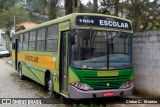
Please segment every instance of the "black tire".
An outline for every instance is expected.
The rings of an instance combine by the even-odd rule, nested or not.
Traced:
[[[53,89],[54,89],[53,86],[53,78],[51,74],[50,75],[48,79],[47,86],[48,84],[48,93],[50,97],[52,97],[54,92]]]
[[[18,75],[20,80],[23,80],[24,78],[23,74],[22,73],[22,68],[21,64],[19,64],[18,69]]]

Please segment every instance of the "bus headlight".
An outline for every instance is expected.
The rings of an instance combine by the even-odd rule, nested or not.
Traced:
[[[79,89],[87,91],[89,90],[93,90],[94,89],[87,84],[79,82],[74,82],[70,84],[72,84],[72,85]]]
[[[132,86],[133,82],[134,81],[130,80],[128,81],[123,84],[122,85],[120,88],[121,89],[127,88],[131,86]]]

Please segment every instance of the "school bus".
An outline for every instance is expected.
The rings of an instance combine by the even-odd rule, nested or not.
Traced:
[[[14,33],[13,40],[12,63],[14,68],[18,71],[19,78],[22,79],[25,77],[27,77],[41,84],[47,88],[51,96],[54,92],[59,94],[67,98],[74,99],[97,98],[102,97],[106,97],[128,95],[132,94],[133,89],[134,85],[133,80],[132,55],[132,40],[133,30],[131,21],[118,17],[107,15],[102,14],[82,13],[75,13],[68,15],[43,23],[31,28]]]

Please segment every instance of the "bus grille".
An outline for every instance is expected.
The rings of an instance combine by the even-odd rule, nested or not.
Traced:
[[[117,89],[125,82],[129,79],[129,75],[125,75],[127,76],[113,76],[107,77],[109,76],[103,77],[86,77],[88,76],[83,77],[83,80],[88,84],[94,88],[95,90],[98,89],[96,90],[103,89]]]

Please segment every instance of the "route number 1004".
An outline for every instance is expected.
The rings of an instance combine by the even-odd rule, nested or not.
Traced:
[[[84,23],[94,23],[94,20],[86,19],[79,19],[79,22]]]

